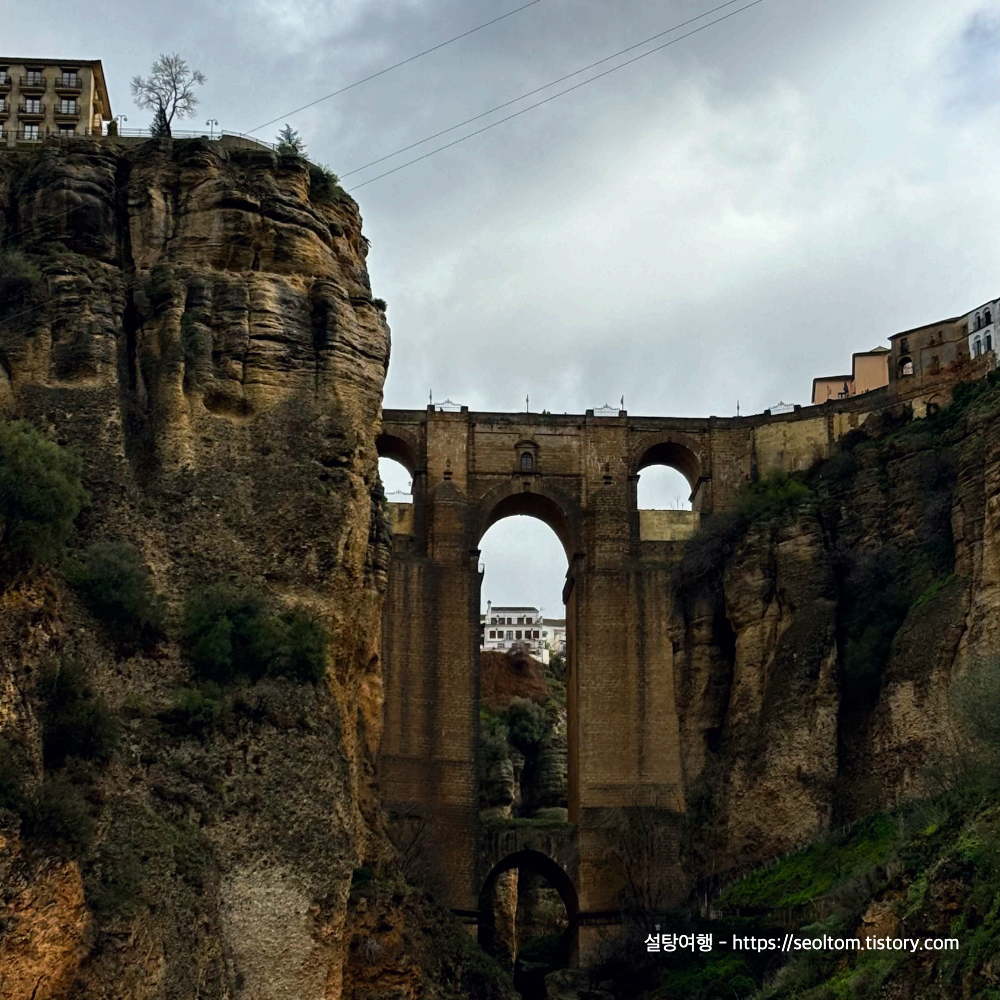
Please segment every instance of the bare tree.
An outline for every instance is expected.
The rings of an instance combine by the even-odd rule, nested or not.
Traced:
[[[197,70],[191,70],[184,59],[177,54],[167,55],[161,54],[152,67],[149,77],[135,76],[131,84],[131,91],[138,107],[154,112],[153,134],[170,136],[173,118],[193,117],[198,101],[193,89],[195,84],[202,85],[206,80],[204,74]]]

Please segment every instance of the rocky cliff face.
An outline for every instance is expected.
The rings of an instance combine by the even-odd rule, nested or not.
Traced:
[[[387,989],[353,970],[371,967],[375,937],[358,938],[357,869],[376,880],[392,868],[370,782],[382,708],[379,660],[381,596],[388,562],[388,533],[381,517],[375,443],[390,342],[382,303],[372,299],[357,204],[299,160],[256,151],[219,152],[210,142],[154,140],[129,150],[81,139],[0,160],[0,251],[17,247],[37,275],[0,313],[0,404],[8,417],[24,417],[81,456],[89,502],[77,521],[77,546],[102,538],[123,539],[137,546],[167,604],[166,638],[150,651],[122,653],[105,627],[89,615],[56,572],[3,580],[0,589],[0,736],[24,749],[35,784],[43,779],[37,686],[41,665],[71,657],[86,661],[95,690],[110,707],[122,732],[117,750],[85,783],[96,836],[74,857],[30,843],[8,812],[0,839],[0,994],[11,1000],[74,997],[338,998],[346,978],[355,997],[379,996]],[[270,679],[223,693],[215,726],[183,733],[162,722],[176,691],[192,682],[177,636],[184,605],[197,586],[229,580],[254,584],[281,608],[308,608],[329,635],[327,677],[317,685]],[[402,889],[378,894],[383,920],[406,945],[379,943],[386,965],[401,960],[409,972],[396,997],[422,991],[420,934],[406,923],[418,907]],[[451,938],[433,961],[457,947],[450,980],[461,989],[461,941]]]
[[[812,470],[802,485],[777,482],[764,488],[753,510],[718,523],[690,546],[679,575],[674,630],[685,771],[699,839],[710,847],[696,851],[695,872],[703,874],[765,859],[808,841],[824,829],[928,791],[928,777],[954,743],[954,718],[949,706],[949,686],[971,661],[1000,651],[1000,391],[982,384],[936,418],[894,427],[891,414],[869,432],[885,432],[868,442],[848,441],[844,453]]]

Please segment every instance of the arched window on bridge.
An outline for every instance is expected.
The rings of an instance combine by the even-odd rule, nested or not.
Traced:
[[[912,376],[914,372],[913,367],[913,360],[909,357],[904,357],[899,360],[898,371],[900,377],[905,377]]]
[[[525,451],[521,453],[520,460],[520,470],[523,472],[529,472],[533,471],[533,454],[529,451]]]

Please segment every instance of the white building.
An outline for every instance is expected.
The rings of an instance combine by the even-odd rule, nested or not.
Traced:
[[[481,649],[506,651],[520,644],[531,656],[547,664],[551,654],[566,652],[566,632],[565,619],[548,619],[543,617],[537,607],[519,606],[494,606],[488,601],[486,614],[482,617],[481,632]]]
[[[998,315],[1000,311],[1000,300],[995,300],[984,304],[971,312],[967,317],[969,356],[974,358],[988,352],[997,350],[997,337]]]

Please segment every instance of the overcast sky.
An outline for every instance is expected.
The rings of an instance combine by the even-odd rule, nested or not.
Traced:
[[[522,409],[579,412],[623,397],[632,414],[709,415],[759,411],[779,401],[808,403],[812,377],[848,371],[851,352],[874,347],[899,330],[969,310],[1000,292],[1000,4],[993,0],[765,0],[752,8],[574,92],[362,188],[363,180],[600,71],[595,70],[394,160],[343,178],[362,206],[374,292],[387,300],[393,343],[385,406],[419,407],[447,397],[476,409]],[[519,6],[519,0],[106,0],[97,8],[40,0],[26,17],[4,18],[4,47],[16,55],[103,58],[114,112],[129,115],[128,127],[149,122],[132,104],[127,84],[162,52],[177,51],[208,76],[193,128],[215,117],[226,130],[246,131],[277,117],[260,135],[270,140],[286,120],[301,132],[312,158],[343,174],[710,9],[722,0],[543,0],[501,22],[294,116],[290,110]],[[497,603],[557,603],[566,560],[546,527],[527,535],[514,518],[495,527],[484,540],[485,596]],[[503,536],[514,532],[524,544],[514,558]],[[669,507],[677,489],[668,483],[661,496]],[[0,0],[0,13],[15,11],[14,0]]]

